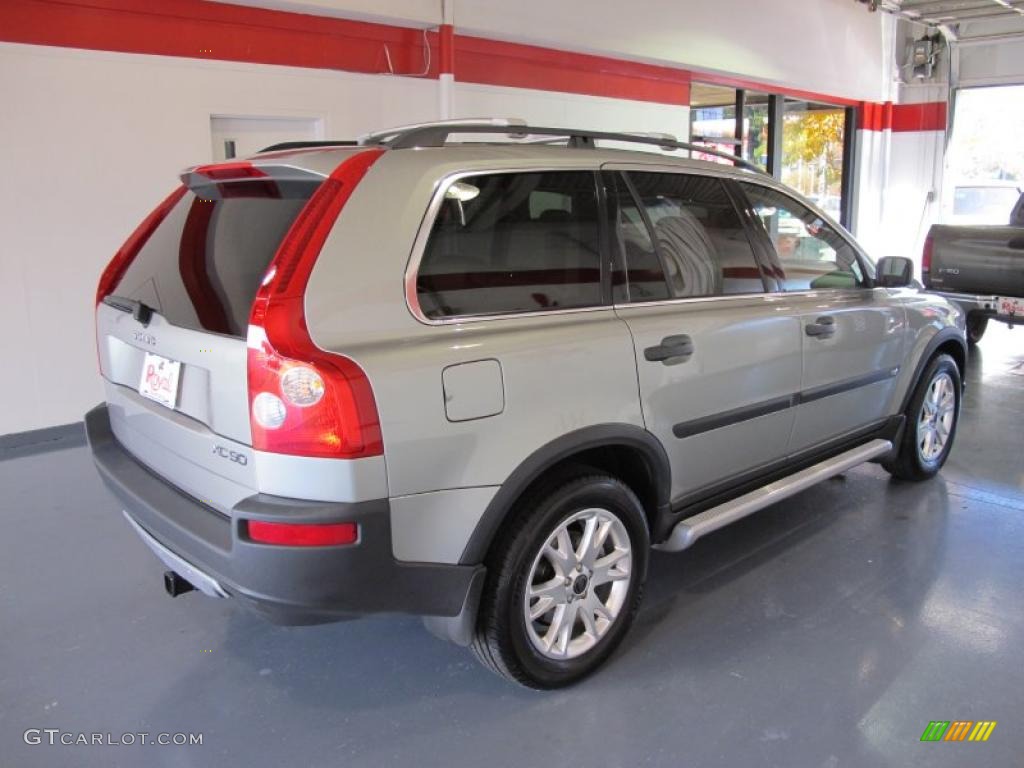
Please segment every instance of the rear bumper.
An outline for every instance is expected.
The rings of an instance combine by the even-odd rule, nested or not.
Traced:
[[[483,566],[407,563],[396,561],[392,555],[389,502],[383,499],[355,503],[314,502],[257,494],[241,500],[227,517],[187,495],[140,464],[118,443],[111,430],[106,405],[100,405],[85,415],[86,435],[101,478],[122,504],[131,521],[169,554],[219,586],[226,595],[237,599],[279,624],[303,624],[338,620],[371,613],[391,612],[450,617],[461,614],[476,582],[483,578]],[[358,543],[350,546],[290,547],[253,543],[246,535],[246,520],[300,523],[357,522],[361,529]]]
[[[929,291],[932,293],[941,296],[958,305],[967,315],[974,314],[980,314],[1011,325],[1019,325],[1024,324],[1024,316],[1014,315],[999,315],[997,308],[998,295],[984,295],[937,291]]]

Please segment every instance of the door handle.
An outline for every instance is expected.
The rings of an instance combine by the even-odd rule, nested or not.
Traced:
[[[644,357],[647,361],[656,362],[661,362],[665,365],[672,365],[686,361],[693,355],[694,345],[691,337],[685,334],[666,336],[660,344],[644,349]]]
[[[819,338],[827,338],[833,336],[836,331],[835,321],[833,317],[827,316],[823,316],[816,319],[816,321],[805,326],[805,332],[807,336]]]

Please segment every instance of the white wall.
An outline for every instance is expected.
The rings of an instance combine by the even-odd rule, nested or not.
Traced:
[[[689,136],[689,107],[675,106],[527,89],[486,86],[456,82],[454,90],[453,117],[493,116],[522,118],[536,125],[550,125],[556,127],[583,127],[595,130],[669,133],[684,141]]]
[[[737,75],[795,88],[862,100],[883,101],[887,80],[884,68],[889,49],[884,40],[884,29],[893,23],[893,17],[880,12],[869,13],[866,6],[849,0],[774,0],[770,3],[757,3],[750,0],[718,0],[704,3],[693,0],[514,0],[447,0],[453,9],[456,32],[490,38]],[[230,0],[236,3],[298,11],[380,19],[395,24],[417,27],[441,23],[441,0]]]
[[[0,46],[0,165],[0,273],[5,291],[0,307],[0,358],[6,362],[0,381],[0,435],[75,421],[102,397],[96,366],[93,318],[95,285],[104,265],[138,223],[175,185],[181,168],[211,160],[210,116],[215,115],[297,116],[323,119],[325,136],[344,139],[375,128],[438,117],[437,81],[290,68],[4,44]],[[517,89],[459,85],[455,95],[456,113],[514,115],[533,121],[686,133],[687,108]]]
[[[854,231],[859,240],[874,258],[892,255],[911,257],[919,265],[924,238],[929,228],[937,219],[940,208],[945,131],[858,131]],[[949,62],[947,49],[942,49],[931,79],[900,82],[909,78],[911,72],[905,67],[909,42],[929,31],[922,25],[901,21],[891,32],[892,43],[888,65],[891,83],[890,97],[898,105],[947,101]]]
[[[455,0],[455,24],[457,32],[595,53],[615,51],[620,55],[654,63],[673,63],[698,69],[724,72],[806,90],[864,100],[880,101],[885,88],[883,27],[892,21],[885,13],[869,13],[866,7],[850,0],[774,0],[770,3],[753,3],[748,0],[717,0],[713,2],[658,0],[624,3],[616,0]]]

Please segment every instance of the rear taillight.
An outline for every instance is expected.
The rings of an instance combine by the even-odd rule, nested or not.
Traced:
[[[229,181],[259,178],[267,178],[268,174],[246,161],[241,161],[198,166],[193,168],[192,172],[216,181]]]
[[[107,296],[111,294],[128,268],[156,229],[185,194],[186,188],[182,186],[175,190],[148,215],[128,238],[111,260],[100,277],[96,294],[96,306]]]
[[[266,172],[246,161],[238,161],[193,167],[189,177],[196,175],[216,182],[215,186],[220,199],[241,197],[252,198],[256,197],[277,198],[281,196],[277,185]]]
[[[384,150],[368,150],[348,158],[324,181],[298,215],[271,262],[256,297],[250,317],[248,335],[248,380],[252,445],[257,450],[294,455],[351,459],[382,454],[383,450],[379,420],[372,390],[366,375],[356,363],[343,356],[323,351],[310,338],[304,315],[304,296],[310,273],[339,214],[355,187]]]
[[[933,240],[930,234],[925,239],[922,254],[922,274],[924,282],[927,285],[933,257]]]
[[[327,524],[312,524],[268,522],[249,520],[247,524],[249,540],[260,543],[291,546],[331,546],[355,544],[358,540],[358,524],[350,522]]]

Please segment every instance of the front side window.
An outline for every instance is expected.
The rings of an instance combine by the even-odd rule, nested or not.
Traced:
[[[621,202],[615,224],[626,267],[631,302],[662,298],[665,291],[670,298],[701,297],[765,292],[760,269],[741,219],[721,180],[714,177],[663,172],[629,172],[629,176],[650,225],[650,233],[647,239],[633,232],[637,229],[635,209]],[[662,286],[653,270],[663,269]],[[653,258],[651,250],[652,243],[658,258]]]
[[[580,308],[601,304],[601,267],[597,189],[594,173],[587,171],[503,173],[465,177],[449,184],[432,227],[417,275],[416,289],[420,310],[430,319]]]
[[[742,182],[741,185],[774,245],[784,274],[782,281],[784,290],[791,291],[862,287],[866,285],[864,272],[853,248],[837,231],[812,210],[783,193],[768,187]]]

